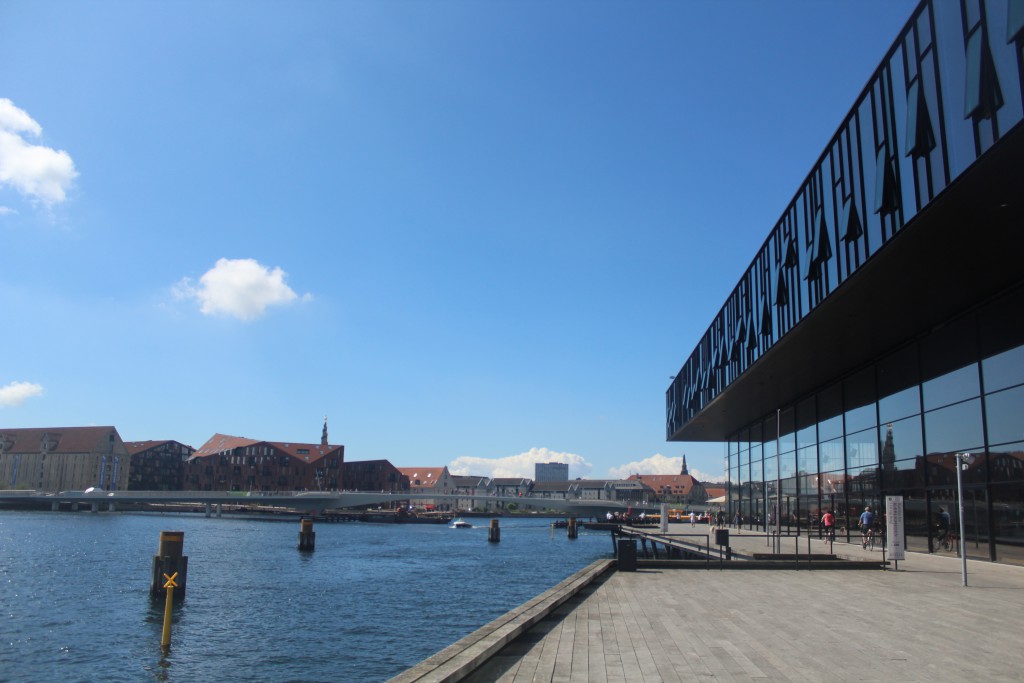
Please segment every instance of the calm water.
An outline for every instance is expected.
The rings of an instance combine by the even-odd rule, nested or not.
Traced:
[[[477,517],[471,530],[453,530],[444,525],[316,524],[316,552],[301,554],[296,550],[299,523],[174,515],[0,512],[0,681],[380,681],[388,679],[540,593],[595,560],[612,553],[608,532],[582,532],[571,542],[560,528],[551,539],[550,520],[501,520],[501,543],[487,543],[487,519]],[[183,530],[189,567],[186,603],[175,610],[170,653],[164,658],[160,647],[163,605],[152,605],[148,593],[152,558],[164,530]]]

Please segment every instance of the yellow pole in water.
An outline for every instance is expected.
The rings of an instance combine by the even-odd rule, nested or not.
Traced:
[[[173,590],[176,585],[174,580],[178,575],[176,571],[172,576],[163,575],[167,580],[164,586],[166,589],[165,613],[163,622],[162,639],[161,645],[165,651],[169,648],[171,640],[171,627],[173,604]]]

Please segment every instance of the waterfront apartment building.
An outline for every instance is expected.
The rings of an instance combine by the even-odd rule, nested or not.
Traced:
[[[409,479],[410,491],[425,497],[416,499],[417,505],[423,505],[442,510],[450,510],[454,508],[452,501],[447,499],[432,499],[427,494],[433,493],[447,495],[452,494],[455,486],[452,476],[446,467],[406,467],[398,468],[400,472]]]
[[[184,465],[196,450],[192,447],[173,440],[148,440],[146,441],[132,441],[124,443],[130,458],[128,485],[128,490],[161,491],[173,491],[182,490],[184,481]]]
[[[500,510],[503,506],[490,499],[495,496],[495,489],[490,478],[470,475],[452,475],[453,493],[459,497],[455,502],[455,509],[460,510],[487,511]]]
[[[392,465],[388,460],[369,460],[367,461],[343,462],[342,468],[344,481],[346,490],[355,491],[409,492],[410,486],[409,479],[397,468]]]
[[[714,441],[726,443],[729,516],[739,513],[748,525],[775,509],[788,529],[815,532],[824,510],[835,510],[840,528],[852,529],[865,506],[881,511],[886,496],[903,496],[907,550],[933,552],[941,509],[959,518],[955,455],[968,452],[976,457],[964,474],[964,528],[969,557],[1024,564],[1024,240],[1024,124],[1024,3],[1004,0],[926,0],[917,7],[796,192],[761,245],[752,244],[753,259],[666,391],[666,431],[669,441]]]
[[[569,478],[569,467],[567,463],[551,462],[546,463],[535,463],[535,473],[534,482],[546,482],[567,481]]]
[[[529,495],[530,489],[532,484],[531,480],[526,478],[502,477],[496,477],[491,480],[494,490],[494,495],[501,497],[520,497]]]
[[[69,490],[85,490],[91,487],[112,491],[127,490],[129,475],[129,454],[115,427],[79,427],[0,429],[0,488],[54,492]]]
[[[185,462],[184,490],[223,491],[251,491],[342,490],[343,483],[344,446],[327,444],[326,427],[320,444],[265,441],[216,433]]]

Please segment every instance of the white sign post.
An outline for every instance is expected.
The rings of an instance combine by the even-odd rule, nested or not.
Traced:
[[[886,496],[886,551],[890,560],[898,561],[905,559],[904,534],[904,508],[902,496]]]

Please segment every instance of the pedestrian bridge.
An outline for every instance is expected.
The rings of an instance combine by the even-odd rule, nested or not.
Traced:
[[[168,491],[112,491],[91,490],[87,491],[42,492],[34,491],[0,491],[0,506],[58,510],[63,502],[97,510],[116,510],[119,504],[154,504],[167,503],[202,504],[209,510],[213,506],[234,505],[276,507],[314,512],[330,509],[343,509],[405,502],[426,501],[439,502],[472,500],[474,508],[498,507],[503,508],[513,502],[519,509],[536,510],[554,510],[581,517],[602,517],[609,512],[624,511],[631,508],[635,511],[656,511],[658,507],[618,501],[576,499],[572,500],[509,496],[472,496],[465,494],[444,494],[404,492],[320,492]]]

